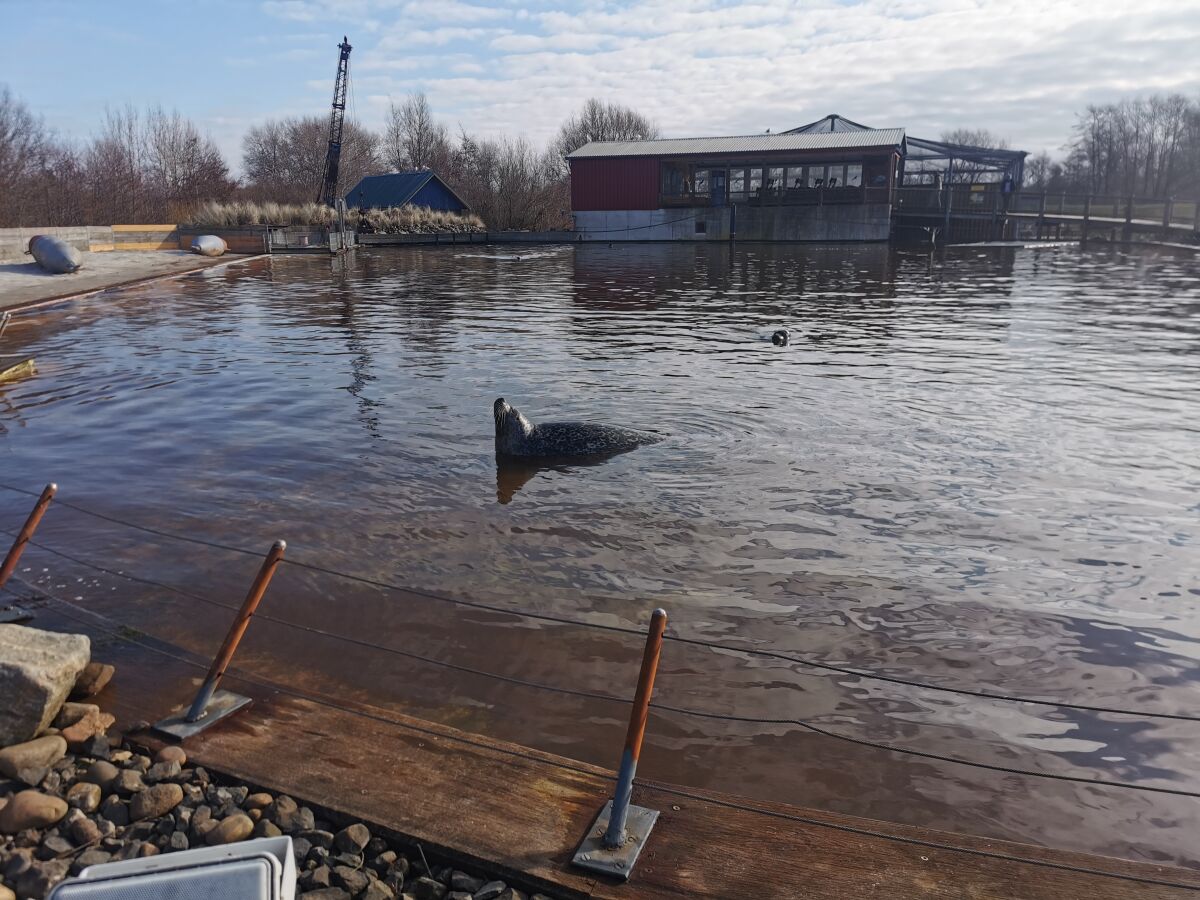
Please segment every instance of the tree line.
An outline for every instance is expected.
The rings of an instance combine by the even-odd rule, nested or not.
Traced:
[[[316,199],[328,141],[328,120],[318,115],[270,120],[249,129],[243,141],[240,177],[235,177],[213,140],[187,118],[159,107],[108,109],[96,134],[81,143],[60,138],[7,87],[0,86],[0,226],[176,222],[199,202],[241,199],[298,204]],[[569,188],[565,155],[591,140],[626,140],[658,137],[656,123],[628,107],[592,99],[565,122],[544,149],[521,137],[483,138],[460,128],[455,134],[437,120],[424,94],[414,94],[390,107],[381,133],[346,122],[341,160],[340,193],[344,194],[365,175],[416,169],[434,169],[492,229],[548,229],[569,226]],[[1174,94],[1089,106],[1080,115],[1060,158],[1044,152],[1027,158],[1024,187],[1035,190],[1193,199],[1200,197],[1200,100]],[[1005,141],[985,131],[956,131],[942,135],[946,141],[1003,148]]]
[[[1173,93],[1087,107],[1078,117],[1063,157],[1056,159],[1044,152],[1026,159],[1026,186],[1036,190],[1156,198],[1200,199],[1200,100]]]
[[[270,120],[250,128],[243,139],[241,178],[235,178],[214,142],[181,114],[154,107],[142,112],[130,107],[107,111],[97,135],[79,144],[57,137],[31,109],[6,87],[0,87],[0,227],[178,221],[204,200],[302,203],[316,200],[328,143],[328,119],[317,115]],[[570,226],[569,184],[564,156],[590,140],[657,138],[659,128],[645,116],[623,106],[592,99],[564,123],[548,147],[537,149],[523,137],[480,138],[462,129],[453,135],[436,119],[425,95],[415,94],[390,106],[381,134],[348,121],[344,124],[338,195],[345,195],[363,176],[396,171],[433,169],[493,229],[550,229]]]

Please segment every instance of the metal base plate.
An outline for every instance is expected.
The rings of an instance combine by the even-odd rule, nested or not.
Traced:
[[[154,724],[153,729],[182,740],[195,735],[251,703],[251,698],[223,690],[217,690],[208,705],[204,714],[196,722],[188,722],[186,718],[191,704],[183,706],[167,717]]]
[[[603,808],[571,860],[574,865],[623,880],[628,879],[659,815],[658,811],[633,805],[629,805],[626,822],[626,841],[621,847],[611,850],[604,847],[603,836],[608,827],[612,806],[611,798]]]

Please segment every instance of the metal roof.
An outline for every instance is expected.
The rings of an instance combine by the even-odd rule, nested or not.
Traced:
[[[345,195],[346,207],[380,208],[404,206],[431,180],[435,180],[446,193],[453,197],[465,208],[470,209],[438,175],[428,170],[422,170],[367,176]]]
[[[864,131],[810,134],[768,134],[726,137],[680,138],[633,141],[591,142],[567,155],[567,159],[597,158],[635,156],[691,155],[765,152],[772,151],[801,151],[879,147],[899,147],[904,143],[905,135],[903,128],[893,128]]]

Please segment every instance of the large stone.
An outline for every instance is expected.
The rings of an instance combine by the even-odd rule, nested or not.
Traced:
[[[444,900],[447,892],[447,887],[441,883],[428,877],[420,877],[407,886],[416,900]]]
[[[90,657],[90,641],[86,635],[63,634],[17,625],[0,625],[0,696],[5,700],[0,706],[0,747],[30,741],[50,725]]]
[[[293,834],[315,828],[315,816],[309,808],[299,806],[293,798],[281,794],[268,808],[266,817],[273,822],[286,834]]]
[[[360,823],[355,823],[339,831],[333,840],[337,849],[345,853],[360,853],[370,840],[370,833],[366,826]]]
[[[112,785],[113,791],[123,797],[128,797],[145,789],[145,785],[142,779],[141,773],[131,769],[125,769],[120,771]]]
[[[346,866],[335,866],[332,871],[332,878],[334,883],[342,887],[350,893],[356,895],[367,888],[369,884],[369,878],[365,873]]]
[[[154,758],[156,762],[160,763],[165,762],[177,762],[181,767],[186,764],[187,760],[186,752],[180,747],[176,745],[168,745],[161,748],[156,754]]]
[[[16,794],[4,808],[0,810],[0,833],[14,834],[25,829],[38,829],[57,823],[66,813],[68,808],[66,802],[61,799],[33,790],[27,790]]]
[[[130,817],[135,820],[142,820],[166,815],[183,801],[183,790],[179,785],[171,783],[153,785],[134,795],[130,802]]]
[[[328,887],[306,892],[302,896],[302,900],[351,900],[351,895],[341,888],[335,887]]]
[[[206,835],[206,842],[210,845],[218,845],[234,843],[250,837],[253,831],[254,823],[248,816],[239,813],[228,817],[222,821]]]
[[[478,890],[474,892],[474,900],[495,900],[508,888],[505,882],[496,880],[482,885]]]
[[[70,695],[72,699],[85,699],[96,695],[109,683],[115,671],[112,665],[90,662],[84,668],[77,678]]]
[[[458,891],[472,894],[483,886],[483,879],[473,877],[464,872],[455,870],[452,874],[450,882],[450,886],[453,891]]]
[[[81,780],[97,785],[105,792],[110,790],[121,771],[111,762],[100,760],[93,763],[83,775]]]
[[[0,751],[0,773],[9,778],[19,778],[22,770],[43,769],[53,765],[65,756],[68,744],[61,736],[53,735],[6,747]]]

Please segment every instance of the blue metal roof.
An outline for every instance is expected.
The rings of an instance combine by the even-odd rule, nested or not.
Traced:
[[[398,207],[409,203],[427,185],[432,181],[436,183],[437,188],[457,200],[462,207],[468,207],[432,170],[391,173],[364,177],[345,197],[347,207],[375,208],[380,207]]]

